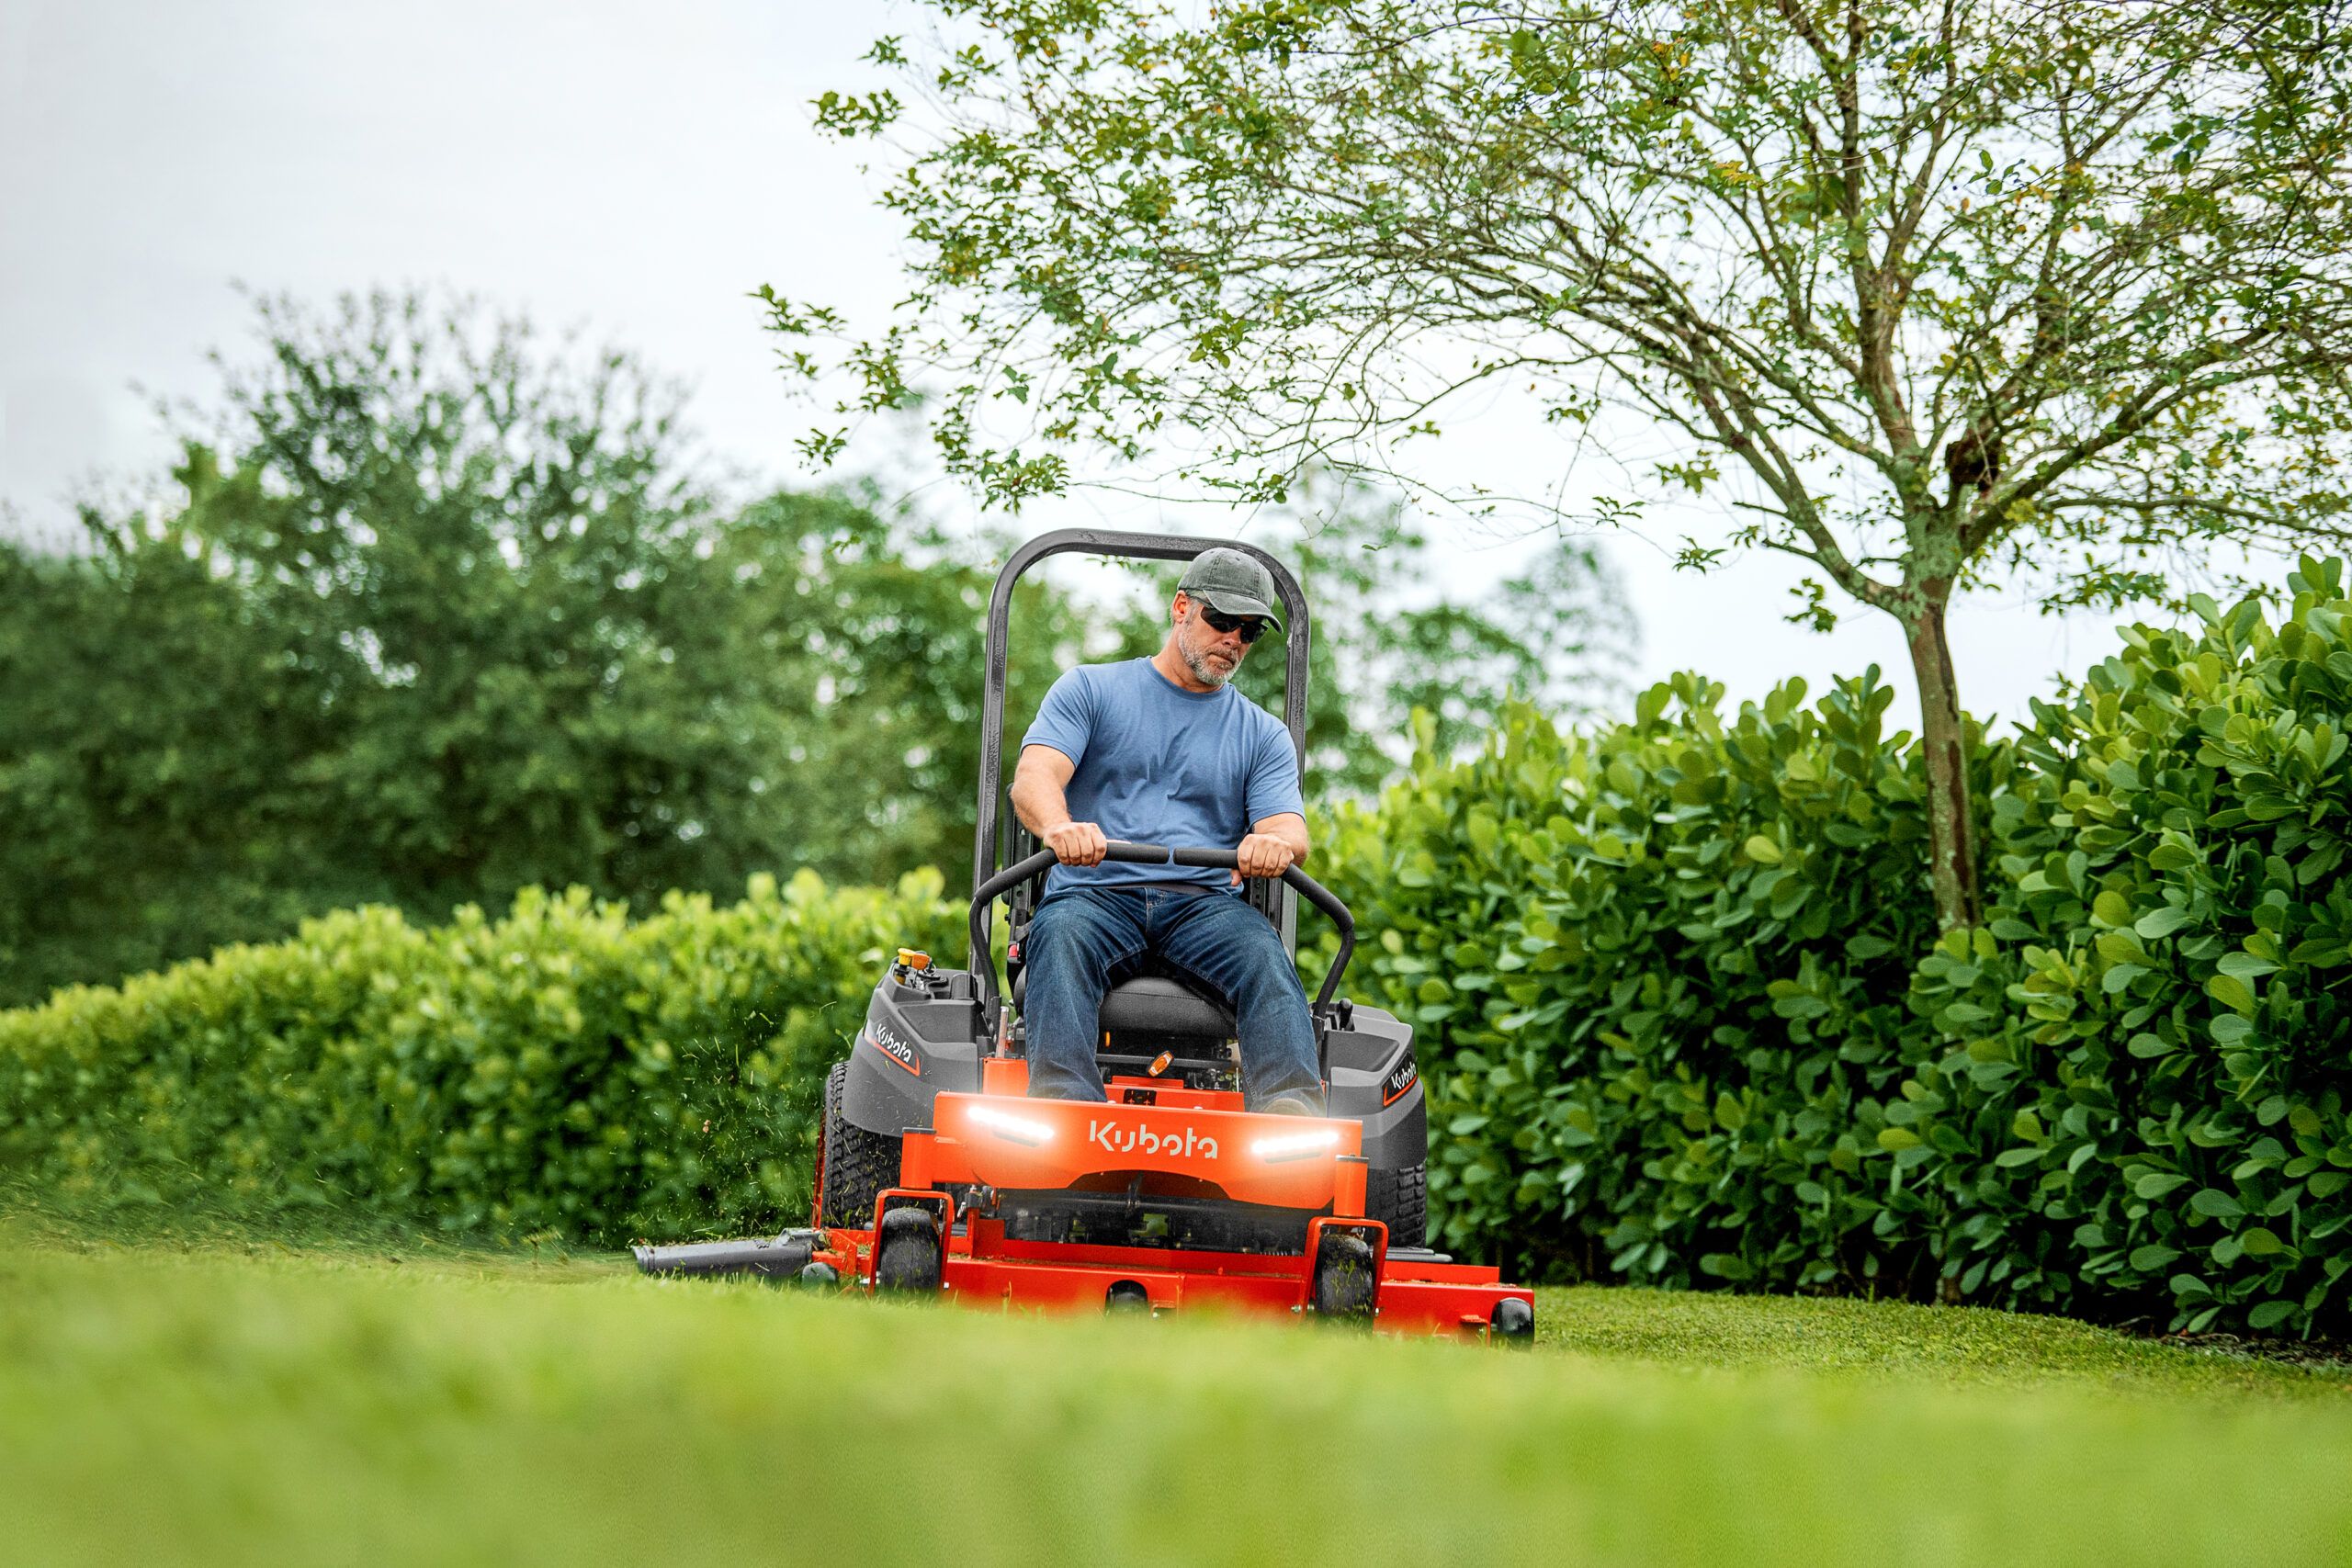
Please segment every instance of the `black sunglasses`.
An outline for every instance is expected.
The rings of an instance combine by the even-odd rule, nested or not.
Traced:
[[[1212,629],[1221,634],[1238,633],[1244,646],[1255,644],[1266,630],[1266,623],[1262,618],[1229,616],[1204,603],[1201,607],[1202,618]]]

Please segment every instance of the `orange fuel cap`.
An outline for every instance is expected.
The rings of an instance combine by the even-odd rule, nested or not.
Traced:
[[[933,961],[928,953],[916,950],[902,947],[898,950],[897,960],[899,964],[917,971],[927,970]]]

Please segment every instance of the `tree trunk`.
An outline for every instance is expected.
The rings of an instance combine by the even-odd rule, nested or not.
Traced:
[[[1966,749],[1953,663],[1946,636],[1946,613],[1951,584],[1924,584],[1925,595],[1916,619],[1905,619],[1909,650],[1921,705],[1928,810],[1930,869],[1939,927],[1945,931],[1982,923]]]

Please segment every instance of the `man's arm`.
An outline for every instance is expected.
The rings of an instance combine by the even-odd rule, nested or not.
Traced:
[[[1291,864],[1303,864],[1311,847],[1305,818],[1298,813],[1285,812],[1271,816],[1253,824],[1253,831],[1245,837],[1238,850],[1238,865],[1230,881],[1237,886],[1245,877],[1279,877]]]
[[[1066,789],[1077,764],[1056,748],[1038,743],[1023,747],[1009,795],[1019,820],[1056,853],[1061,863],[1084,866],[1102,863],[1107,848],[1107,839],[1096,823],[1072,821],[1067,806]]]

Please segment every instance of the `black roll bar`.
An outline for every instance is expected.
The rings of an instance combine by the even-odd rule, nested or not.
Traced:
[[[998,1030],[1000,990],[992,955],[989,949],[988,916],[994,900],[1058,863],[1051,849],[1040,851],[978,884],[972,901],[969,926],[976,959],[971,968],[978,986],[980,1028],[993,1040]],[[1281,880],[1330,919],[1341,936],[1339,951],[1312,1006],[1316,1017],[1326,1017],[1355,944],[1355,928],[1351,911],[1338,897],[1295,865],[1285,869]],[[1104,857],[1110,861],[1224,869],[1236,869],[1238,858],[1235,850],[1164,846],[1110,840]]]

